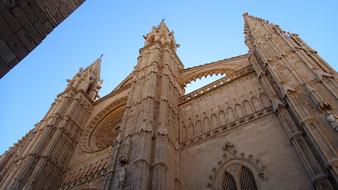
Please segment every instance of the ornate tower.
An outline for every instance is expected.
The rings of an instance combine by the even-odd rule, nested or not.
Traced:
[[[124,114],[121,125],[122,132],[118,138],[119,145],[113,153],[115,160],[111,167],[116,172],[111,181],[111,176],[106,181],[106,189],[173,189],[177,188],[180,184],[178,167],[180,162],[178,148],[179,139],[178,134],[178,99],[183,93],[183,88],[179,81],[179,71],[184,68],[176,54],[177,45],[174,38],[174,33],[170,32],[163,20],[157,27],[153,27],[151,32],[145,36],[145,46],[140,49],[140,53],[137,64],[133,72],[132,81]]]
[[[331,112],[338,113],[337,97],[338,90],[336,72],[326,62],[297,35],[283,31],[278,25],[272,24],[265,20],[251,16],[244,13],[245,27],[245,41],[249,48],[249,59],[255,70],[261,82],[273,103],[274,109],[292,144],[297,152],[307,171],[316,189],[333,189],[330,180],[338,182],[338,145],[336,129],[337,127],[337,121]]]
[[[20,141],[11,149],[2,156],[0,161],[1,173],[1,181],[0,185],[1,189],[17,190],[26,189],[56,189],[64,173],[68,162],[77,144],[83,126],[92,108],[92,104],[96,97],[101,84],[100,77],[100,67],[101,59],[98,59],[91,65],[85,69],[81,68],[77,74],[70,80],[68,80],[68,85],[64,92],[58,95],[55,101],[43,119]]]

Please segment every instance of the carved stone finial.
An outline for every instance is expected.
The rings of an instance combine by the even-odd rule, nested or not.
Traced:
[[[295,92],[295,89],[290,86],[287,84],[283,82],[282,87],[283,95],[285,96],[290,92]]]

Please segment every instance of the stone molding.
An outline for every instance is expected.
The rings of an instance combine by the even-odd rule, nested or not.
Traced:
[[[217,162],[217,166],[213,168],[210,175],[209,176],[209,181],[207,185],[207,188],[215,190],[219,188],[219,182],[223,176],[224,170],[227,168],[225,167],[234,163],[244,166],[248,167],[250,169],[254,176],[257,184],[259,187],[259,183],[263,182],[263,181],[267,180],[268,171],[265,165],[263,165],[260,159],[256,158],[252,155],[251,154],[247,155],[243,152],[239,152],[236,148],[235,145],[227,141],[226,141],[222,149],[223,151],[223,156],[222,154],[223,159]]]

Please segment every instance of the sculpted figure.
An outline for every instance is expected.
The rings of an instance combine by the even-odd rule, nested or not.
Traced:
[[[333,115],[331,112],[327,112],[326,114],[326,118],[329,123],[334,130],[338,132],[338,120],[337,116]]]
[[[122,190],[126,177],[126,169],[123,167],[122,166],[118,172],[117,176],[118,184],[118,188],[121,188]]]

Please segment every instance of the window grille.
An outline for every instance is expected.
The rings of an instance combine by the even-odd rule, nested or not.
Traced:
[[[222,190],[237,190],[236,185],[236,184],[235,180],[233,176],[227,172],[225,172],[223,179],[222,186]]]
[[[241,169],[240,174],[240,178],[239,178],[241,190],[257,190],[257,186],[253,175],[251,171],[246,167],[243,166]]]

